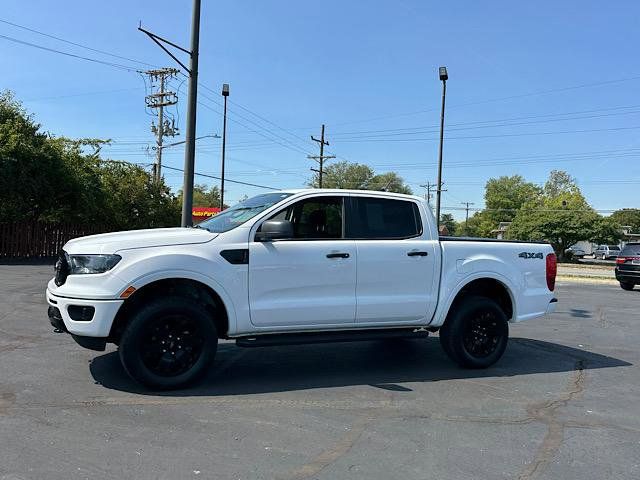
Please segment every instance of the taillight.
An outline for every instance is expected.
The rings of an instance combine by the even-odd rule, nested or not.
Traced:
[[[632,257],[617,257],[616,260],[616,264],[624,264],[628,261],[636,261],[640,260],[640,258],[639,256],[636,256]]]
[[[557,259],[555,254],[551,253],[546,256],[546,280],[549,291],[554,291],[555,286],[555,282],[557,271]]]

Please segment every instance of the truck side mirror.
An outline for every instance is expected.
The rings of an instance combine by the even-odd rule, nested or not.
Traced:
[[[287,220],[267,220],[261,225],[260,230],[256,233],[255,240],[261,242],[267,242],[275,240],[289,239],[294,237],[294,233],[293,224]]]

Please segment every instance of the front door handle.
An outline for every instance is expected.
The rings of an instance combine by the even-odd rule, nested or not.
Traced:
[[[411,251],[406,254],[409,256],[419,256],[424,257],[428,255],[428,252],[424,251]]]
[[[328,258],[349,258],[351,254],[347,253],[330,253],[325,256]]]

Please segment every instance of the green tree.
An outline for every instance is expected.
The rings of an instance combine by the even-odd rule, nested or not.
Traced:
[[[407,194],[412,194],[412,190],[396,172],[390,172],[382,174],[375,175],[368,184],[369,190],[381,190],[398,193]]]
[[[482,211],[480,212],[475,212],[472,216],[471,215],[466,223],[465,220],[458,222],[456,231],[460,235],[482,238],[489,238],[493,237],[492,231],[498,227],[498,223],[494,219],[487,211]]]
[[[496,229],[500,222],[505,222],[512,221],[515,217],[519,209],[527,202],[537,199],[542,194],[542,189],[533,183],[527,182],[521,175],[514,175],[512,176],[502,176],[498,178],[493,178],[487,181],[485,189],[485,199],[486,211],[484,215],[486,221],[492,222],[492,229]]]
[[[64,150],[63,145],[51,141],[48,135],[40,131],[40,126],[24,110],[9,92],[4,92],[0,98],[0,221],[13,221],[25,219],[37,219],[54,216],[60,206],[72,200],[75,186],[74,178],[64,160]]]
[[[593,243],[604,244],[617,244],[623,237],[621,226],[616,220],[610,217],[603,217],[599,216],[598,222],[595,224],[594,233],[590,239]]]
[[[154,182],[149,173],[139,166],[120,162],[104,162],[100,170],[101,185],[105,196],[105,204],[108,205],[100,219],[100,224],[108,226],[111,230],[121,230],[175,226],[179,226],[181,211],[180,203],[165,184]]]
[[[621,226],[631,226],[632,232],[635,233],[640,233],[640,209],[628,208],[618,210],[612,213],[610,217],[612,220]]]
[[[575,182],[564,172],[553,171],[545,187],[543,197],[526,203],[518,212],[506,233],[507,237],[511,239],[538,241],[548,241],[552,246],[560,259],[564,259],[566,249],[582,240],[587,240],[595,242],[614,242],[620,235],[616,223],[599,215],[586,201]]]
[[[100,149],[109,140],[91,139],[71,140],[63,137],[57,138],[42,132],[40,127],[9,92],[5,92],[0,97],[0,195],[0,221],[37,220],[41,221],[91,224],[111,230],[175,225],[179,223],[179,204],[164,183],[157,184],[152,181],[150,175],[141,167],[121,162],[106,161],[100,158]]]
[[[440,225],[442,225],[446,226],[449,233],[449,235],[455,235],[457,230],[457,223],[454,219],[452,214],[441,214],[440,221]]]
[[[344,161],[331,164],[324,169],[323,176],[323,188],[350,189],[373,190],[382,190],[399,193],[411,194],[411,189],[405,184],[403,179],[395,172],[389,172],[382,174],[376,174],[372,168],[366,165]],[[319,179],[317,173],[308,184],[316,189],[319,185]]]
[[[334,163],[324,168],[323,177],[323,188],[352,189],[366,189],[369,184],[374,177],[375,173],[372,168],[366,165],[343,161]],[[318,188],[319,184],[318,174],[315,174],[309,185],[314,188]]]
[[[193,207],[214,207],[216,208],[220,206],[220,190],[218,186],[213,186],[208,187],[204,184],[196,184],[193,188]],[[179,190],[178,195],[178,202],[182,204],[182,190]],[[228,205],[224,204],[224,208],[228,208]]]
[[[543,193],[548,197],[557,197],[562,194],[571,194],[580,193],[580,190],[576,183],[575,179],[565,171],[557,170],[552,170],[547,181],[544,186]]]

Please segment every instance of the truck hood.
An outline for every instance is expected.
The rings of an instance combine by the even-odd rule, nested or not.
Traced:
[[[177,227],[127,231],[101,234],[83,237],[71,240],[65,244],[64,249],[68,254],[111,254],[121,250],[177,245],[207,243],[219,235],[203,229]]]

